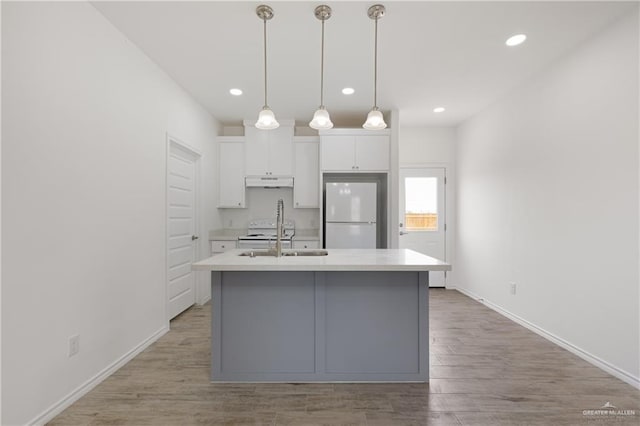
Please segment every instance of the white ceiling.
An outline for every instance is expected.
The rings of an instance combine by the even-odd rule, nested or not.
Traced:
[[[403,126],[446,126],[455,125],[479,112],[511,89],[560,57],[637,5],[633,2],[415,2],[385,1],[387,13],[379,22],[378,106],[384,111],[399,110]],[[262,22],[254,13],[259,2],[144,2],[94,2],[95,7],[225,125],[239,125],[242,119],[255,119],[263,104]],[[294,119],[301,124],[308,122],[319,104],[320,54],[320,25],[313,12],[319,1],[270,2],[275,16],[268,24],[269,104],[279,119]],[[325,79],[325,103],[337,127],[360,126],[373,103],[373,21],[368,18],[366,9],[375,2],[334,2],[326,2],[333,10],[333,16],[326,22]],[[522,46],[509,48],[504,45],[507,36],[525,32],[529,37]],[[245,94],[237,98],[228,94],[231,87],[241,88]],[[347,86],[355,88],[356,94],[349,96],[341,95],[341,89]],[[431,111],[437,106],[444,106],[446,111],[437,115]]]

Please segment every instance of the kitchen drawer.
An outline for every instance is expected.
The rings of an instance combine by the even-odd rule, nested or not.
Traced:
[[[211,253],[220,253],[231,250],[235,249],[236,247],[237,242],[234,240],[214,240],[210,242],[211,244]]]
[[[318,240],[302,241],[296,241],[294,240],[293,244],[293,248],[296,249],[315,249],[320,248]]]

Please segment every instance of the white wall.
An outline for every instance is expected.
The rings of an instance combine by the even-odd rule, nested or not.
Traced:
[[[285,211],[285,219],[295,221],[297,229],[318,229],[319,225],[319,209],[305,209],[293,208],[293,188],[275,188],[271,189],[259,188],[246,188],[246,209],[219,209],[222,220],[222,223],[225,228],[246,229],[249,221],[255,219],[276,218],[276,207],[278,199],[282,198],[284,203]]]
[[[439,163],[453,165],[455,161],[456,129],[453,127],[413,127],[400,125],[400,139],[399,150],[400,164],[405,165],[429,163]]]
[[[19,424],[46,420],[73,391],[147,340],[163,332],[168,325],[165,316],[165,184],[167,132],[202,151],[202,181],[214,179],[213,141],[218,130],[217,122],[88,3],[2,3],[2,122],[2,248],[2,388],[3,424]],[[214,206],[215,194],[202,191],[203,234],[220,224]],[[80,333],[80,354],[67,358],[69,336]],[[202,238],[202,248],[207,254],[207,238]]]
[[[457,151],[458,189],[458,229],[456,264],[454,279],[458,286],[560,339],[595,362],[599,360],[612,371],[637,387],[640,370],[639,328],[638,127],[638,15],[624,19],[587,42],[488,109],[460,126]],[[517,283],[517,296],[508,294],[510,281]]]

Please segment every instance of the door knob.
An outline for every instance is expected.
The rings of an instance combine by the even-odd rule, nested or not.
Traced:
[[[199,237],[195,235],[192,235],[192,241],[199,239]]]
[[[406,232],[400,231],[399,234],[400,235],[404,235],[408,233]]]

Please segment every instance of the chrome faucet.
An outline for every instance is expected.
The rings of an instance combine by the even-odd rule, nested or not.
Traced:
[[[279,199],[277,203],[276,231],[276,257],[282,257],[282,237],[284,233],[284,204],[283,199]]]

